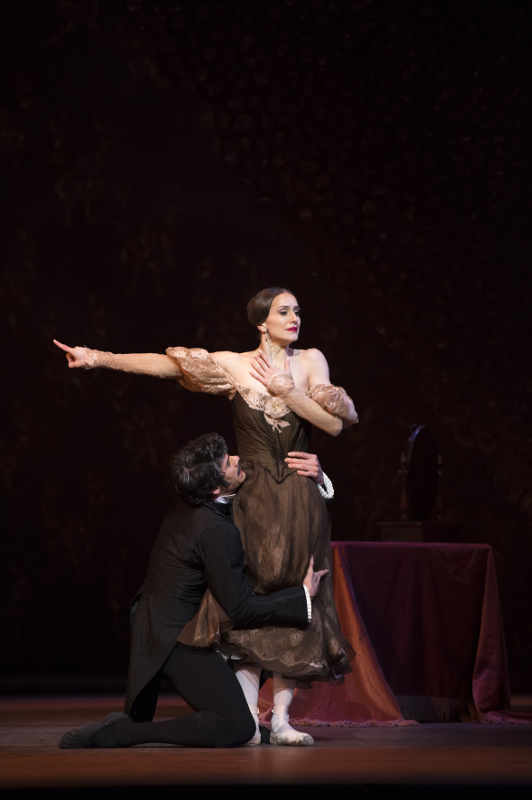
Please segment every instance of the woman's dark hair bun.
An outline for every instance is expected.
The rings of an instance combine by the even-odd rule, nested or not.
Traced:
[[[247,305],[247,318],[251,325],[255,327],[263,323],[268,316],[274,298],[278,295],[284,293],[294,294],[289,289],[278,287],[270,287],[261,290],[251,298]]]

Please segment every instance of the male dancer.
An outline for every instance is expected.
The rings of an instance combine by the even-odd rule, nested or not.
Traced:
[[[213,649],[192,647],[176,642],[179,634],[198,609],[208,587],[236,628],[253,628],[264,625],[306,626],[311,618],[311,598],[317,594],[320,580],[327,570],[314,573],[312,558],[302,587],[289,588],[264,596],[254,594],[243,570],[244,556],[238,531],[231,519],[231,498],[246,478],[238,457],[228,455],[225,440],[217,434],[206,434],[188,443],[174,456],[173,471],[176,487],[184,502],[165,518],[151,554],[146,578],[132,609],[132,628],[126,714],[113,713],[100,723],[93,723],[65,733],[60,742],[61,748],[124,747],[151,742],[204,747],[225,747],[260,741],[256,724],[235,675],[222,656]],[[194,711],[168,721],[152,722],[156,707],[160,678],[165,675]]]

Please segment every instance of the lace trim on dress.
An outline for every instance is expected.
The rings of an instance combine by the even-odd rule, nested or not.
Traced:
[[[263,412],[266,422],[270,425],[278,432],[290,425],[289,421],[281,419],[290,412],[289,408],[281,399],[240,384],[236,384],[236,389],[244,401],[250,408]]]
[[[289,421],[281,419],[291,411],[281,397],[258,391],[240,384],[236,384],[236,389],[248,406],[256,410],[262,411],[267,422],[277,431],[290,425]],[[338,387],[331,384],[320,384],[306,391],[306,395],[320,405],[323,409],[336,416],[352,420],[352,413],[358,419],[350,398],[342,387]]]
[[[307,392],[307,396],[319,404],[325,410],[350,424],[358,421],[358,417],[352,400],[343,387],[335,386],[331,384],[320,384],[315,386]]]
[[[204,392],[210,394],[226,395],[230,400],[234,397],[236,390],[232,377],[216,360],[207,350],[200,348],[170,347],[166,349],[166,354],[177,361],[181,374],[178,378],[178,382],[187,390],[195,392]]]

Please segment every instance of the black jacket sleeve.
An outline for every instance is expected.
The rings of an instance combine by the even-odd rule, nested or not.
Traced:
[[[303,628],[308,625],[307,607],[305,593],[302,587],[287,588],[267,595],[258,595],[254,593],[244,571],[244,555],[238,530],[231,523],[204,529],[199,540],[200,555],[204,565],[208,585],[214,596],[229,616],[235,628],[253,628],[265,625],[283,625]]]

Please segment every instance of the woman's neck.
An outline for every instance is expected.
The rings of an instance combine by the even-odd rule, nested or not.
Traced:
[[[274,341],[269,337],[262,335],[259,350],[262,350],[270,362],[272,366],[283,366],[287,357],[290,353],[290,346]]]

